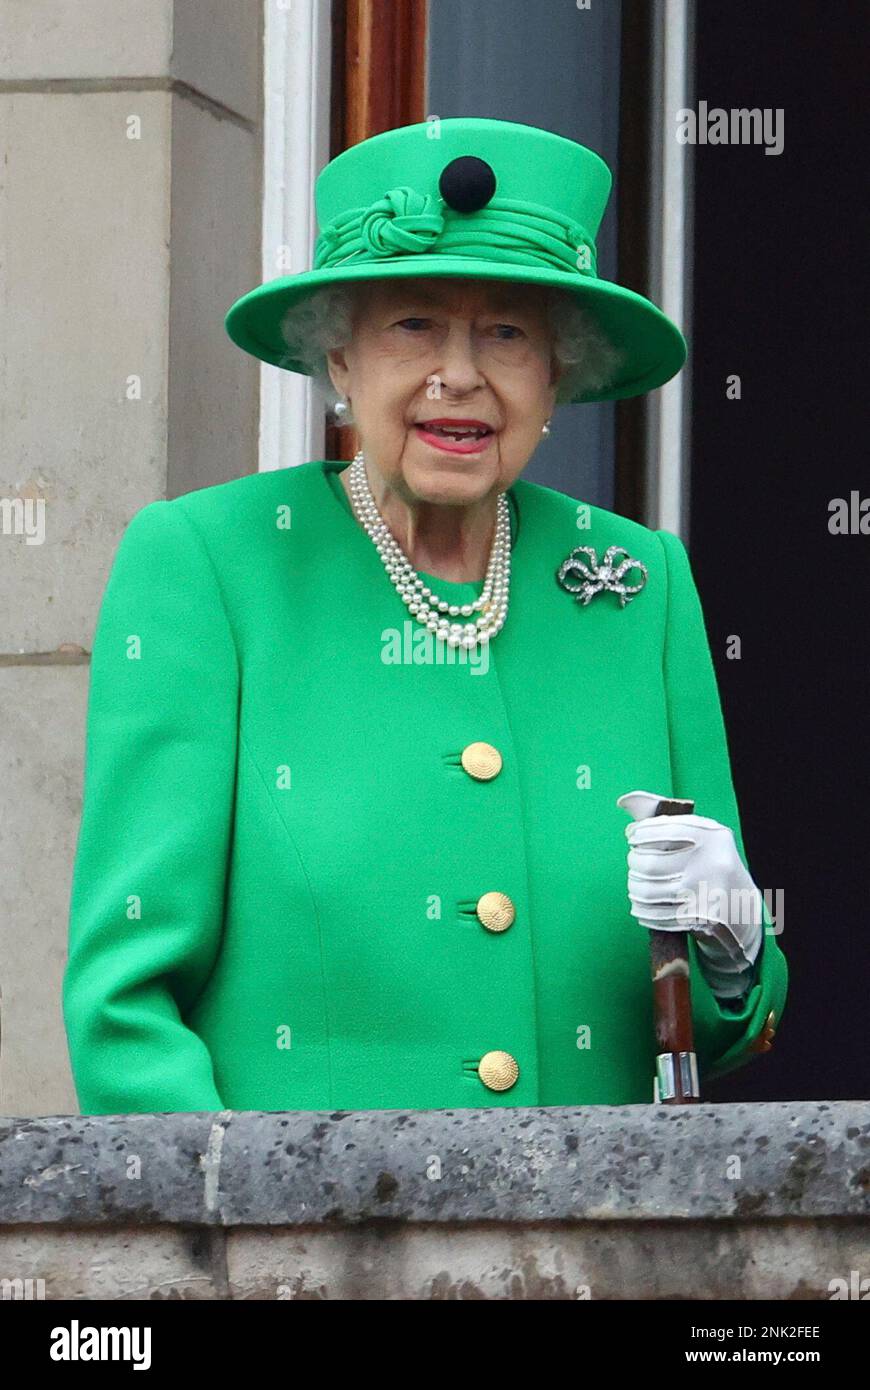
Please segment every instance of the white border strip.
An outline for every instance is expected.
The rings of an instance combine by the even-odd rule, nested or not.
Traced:
[[[692,147],[676,140],[676,113],[693,105],[694,0],[654,0],[653,106],[651,127],[651,215],[650,238],[653,299],[690,339],[691,291]],[[690,356],[684,369],[650,398],[646,439],[647,525],[687,537],[689,510],[689,480]]]
[[[329,158],[331,39],[329,0],[264,0],[264,121],[262,243],[262,280],[309,269],[317,230],[313,190],[316,176]],[[291,466],[322,457],[325,444],[324,403],[307,378],[263,363],[260,374],[259,472]]]

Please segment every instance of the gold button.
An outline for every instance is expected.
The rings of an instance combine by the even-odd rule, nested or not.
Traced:
[[[489,931],[498,933],[507,930],[513,923],[515,919],[515,907],[510,897],[500,891],[491,891],[482,895],[476,904],[476,913],[483,926]]]
[[[470,776],[476,779],[485,781],[490,780],[498,775],[502,767],[502,756],[496,748],[485,742],[475,742],[466,746],[461,752],[461,762],[464,769]]]
[[[478,1067],[478,1073],[481,1080],[486,1087],[493,1091],[504,1091],[510,1089],[518,1079],[519,1069],[517,1062],[509,1053],[502,1051],[490,1051],[481,1058]]]

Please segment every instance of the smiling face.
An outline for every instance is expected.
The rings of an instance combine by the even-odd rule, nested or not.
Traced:
[[[356,290],[351,343],[327,353],[332,384],[351,402],[363,450],[385,482],[407,501],[468,505],[507,489],[523,470],[541,439],[542,427],[553,411],[559,368],[554,358],[546,305],[540,289],[532,285],[432,277],[361,283]],[[458,426],[489,431],[480,438],[456,438]]]

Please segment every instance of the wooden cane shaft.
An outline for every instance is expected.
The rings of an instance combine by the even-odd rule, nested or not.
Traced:
[[[650,943],[655,1031],[658,1053],[694,1053],[694,1046],[690,986],[688,940],[686,932],[660,931],[652,929],[650,933]],[[691,814],[694,810],[694,801],[668,799],[658,802],[654,815]],[[678,1094],[662,1102],[666,1104],[697,1103],[698,1097],[683,1095],[680,1085],[679,1068],[675,1068]]]
[[[684,1052],[693,1050],[693,1033],[690,996],[688,947],[685,933],[668,932],[653,930],[649,933],[654,994],[655,1026],[658,1051]]]

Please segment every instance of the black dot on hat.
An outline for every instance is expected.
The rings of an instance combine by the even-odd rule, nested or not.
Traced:
[[[439,181],[439,191],[445,202],[456,211],[467,213],[476,211],[487,205],[495,194],[496,180],[492,167],[484,160],[475,156],[461,156],[453,160],[443,168]]]

